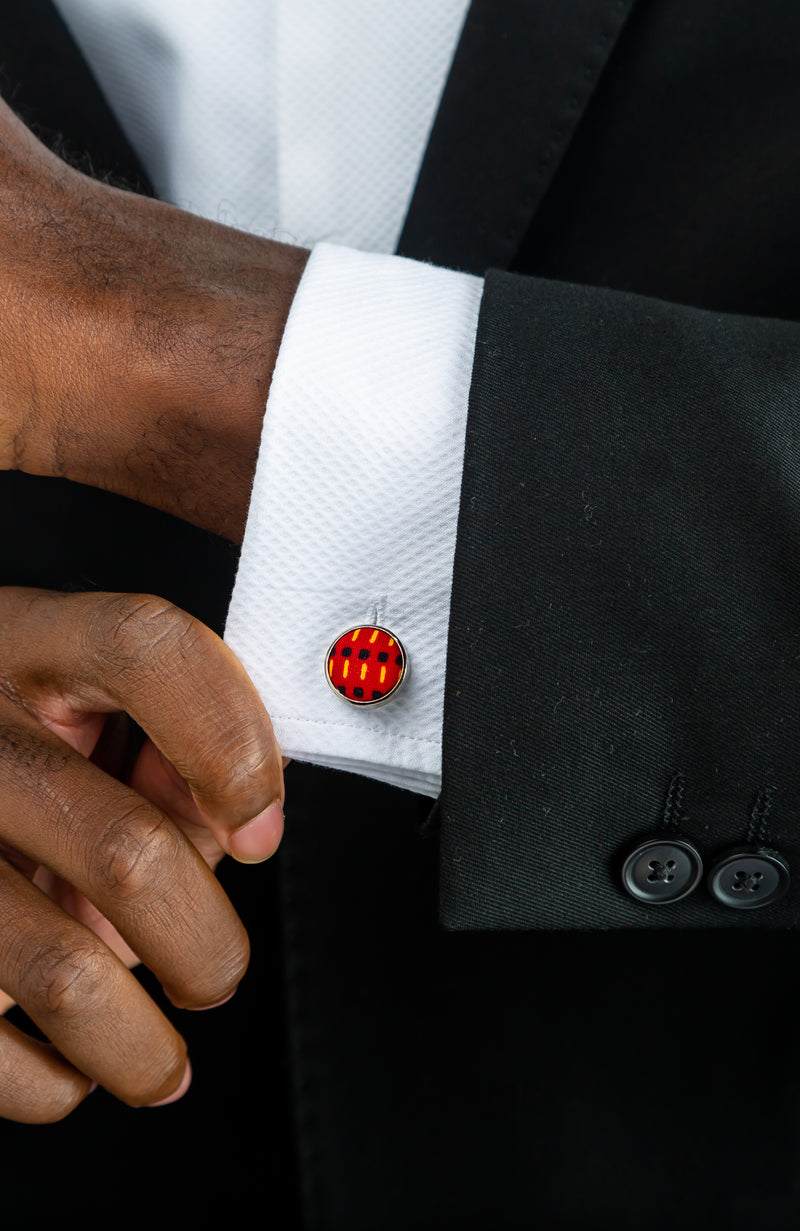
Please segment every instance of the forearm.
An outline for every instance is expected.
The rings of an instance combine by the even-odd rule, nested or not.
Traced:
[[[125,218],[142,208],[142,263],[154,273],[145,300],[125,319],[119,340],[121,380],[112,415],[103,414],[99,406],[94,418],[103,428],[101,470],[97,458],[84,449],[67,450],[66,477],[107,488],[176,515],[238,543],[243,536],[266,402],[285,322],[308,252],[225,228],[165,206],[156,218],[149,200],[125,209]],[[162,251],[147,232],[160,221],[170,233]],[[122,352],[129,338],[133,338],[133,362],[128,365]]]
[[[258,238],[92,180],[70,169],[41,146],[5,107],[0,114],[0,213],[6,241],[0,251],[0,280],[5,306],[0,338],[7,359],[0,399],[0,465],[36,474],[59,476],[112,490],[174,514],[235,541],[241,542],[269,385],[290,304],[308,255],[304,250]]]

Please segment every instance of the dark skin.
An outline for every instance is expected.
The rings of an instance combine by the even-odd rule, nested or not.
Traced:
[[[91,594],[64,595],[9,586],[0,592],[0,985],[54,1043],[46,1050],[0,1019],[0,1115],[32,1123],[60,1119],[88,1093],[92,1079],[132,1105],[157,1103],[180,1090],[187,1066],[184,1042],[125,967],[141,960],[155,972],[172,1002],[185,1009],[211,1007],[232,995],[247,966],[249,948],[245,931],[211,871],[226,850],[246,859],[263,859],[275,851],[282,833],[282,762],[265,709],[236,656],[213,633],[189,615],[152,596]],[[88,761],[111,714],[130,713],[149,735],[126,785]],[[265,812],[254,843],[247,823]]]
[[[243,535],[268,390],[288,312],[308,255],[307,251],[245,234],[83,176],[46,149],[5,105],[0,103],[0,352],[4,357],[0,401],[0,468],[69,479],[110,490],[164,510],[238,543]]]
[[[81,1101],[95,1080],[132,1105],[153,1104],[181,1093],[188,1082],[184,1042],[125,968],[141,958],[158,976],[174,1003],[189,1008],[211,1007],[231,995],[247,964],[247,937],[210,870],[225,851],[252,862],[272,855],[283,831],[280,808],[247,825],[283,796],[282,765],[265,709],[237,659],[211,632],[185,614],[150,596],[55,595],[6,587],[0,594],[0,984],[0,1011],[17,1000],[53,1042],[48,1049],[0,1019],[0,1115],[35,1123],[60,1119]],[[243,535],[268,390],[289,308],[309,253],[244,234],[86,177],[45,149],[5,104],[0,103],[0,467],[96,485],[159,508],[238,543]],[[127,785],[87,761],[111,713],[130,713],[149,735]]]

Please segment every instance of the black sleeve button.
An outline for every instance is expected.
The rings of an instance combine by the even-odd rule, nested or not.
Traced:
[[[754,909],[770,905],[784,896],[790,887],[791,878],[788,864],[778,852],[759,847],[740,847],[729,851],[717,859],[709,874],[708,887],[713,896],[723,905],[735,909]]]
[[[684,898],[696,888],[702,876],[703,868],[701,856],[691,842],[682,838],[668,838],[659,836],[648,839],[638,845],[626,858],[622,871],[622,879],[625,890],[634,898],[649,905],[667,904]]]

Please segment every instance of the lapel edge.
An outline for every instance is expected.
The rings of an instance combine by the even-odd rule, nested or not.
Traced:
[[[636,0],[490,0],[474,0],[466,18],[397,249],[398,254],[480,274],[491,266],[508,268],[554,176]]]

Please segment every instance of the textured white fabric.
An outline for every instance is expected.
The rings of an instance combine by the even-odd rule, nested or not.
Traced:
[[[394,250],[469,0],[221,0],[55,0],[162,198],[215,220],[305,246],[323,239],[372,251]]]
[[[449,603],[471,366],[482,286],[480,279],[411,261],[321,245],[314,250],[293,305],[272,383],[240,567],[225,634],[261,693],[286,756],[349,769],[435,796],[440,786],[442,712]],[[359,709],[335,694],[325,679],[326,649],[341,632],[363,623],[377,623],[398,634],[411,664],[410,678],[396,698],[381,707]]]
[[[324,246],[315,251],[295,300],[272,387],[247,532],[226,634],[260,688],[287,755],[360,772],[434,795],[438,789],[447,626],[467,395],[481,282],[398,259],[376,260]],[[323,239],[390,253],[398,236],[469,0],[206,0],[55,0],[161,196],[195,212],[258,233],[306,244]],[[409,654],[412,670],[406,693],[379,710],[356,710],[332,694],[323,677],[324,652],[337,632],[366,619],[395,629]],[[359,466],[365,439],[378,433],[370,465]]]

